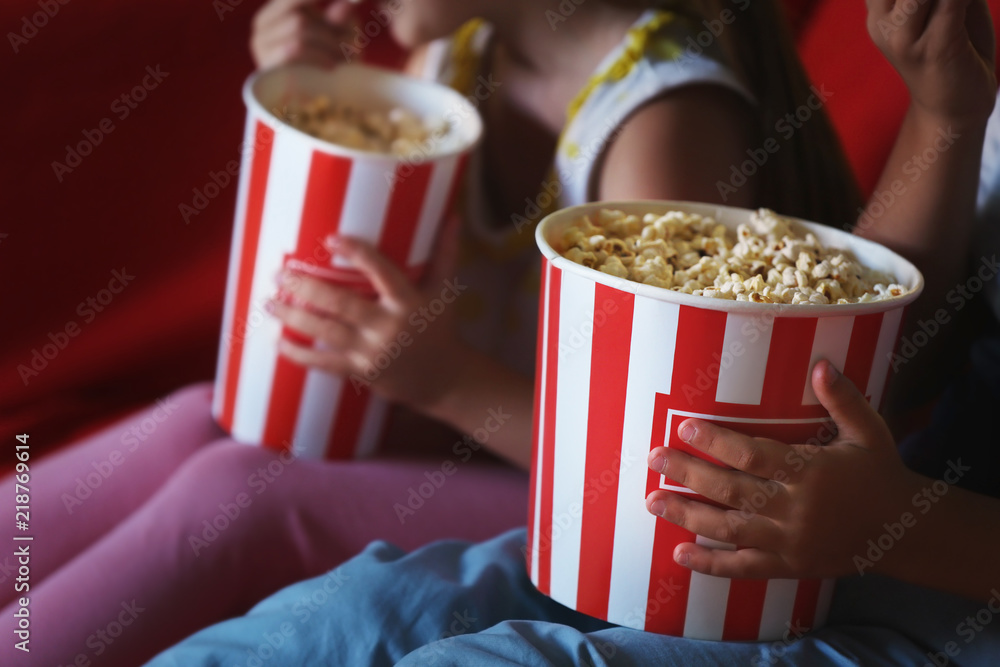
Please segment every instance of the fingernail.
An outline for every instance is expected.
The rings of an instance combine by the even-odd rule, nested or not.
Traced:
[[[687,423],[683,424],[678,433],[680,438],[685,442],[689,442],[693,439],[696,430],[693,425]]]
[[[325,244],[329,247],[333,247],[334,248],[339,247],[341,241],[340,237],[335,234],[329,234],[324,240]]]
[[[651,504],[650,509],[651,513],[658,516],[662,516],[665,510],[666,503],[662,500],[656,500]]]
[[[286,274],[284,269],[279,269],[275,274],[274,278],[276,283],[280,285],[284,282],[286,278]]]
[[[686,552],[681,552],[675,559],[678,564],[682,566],[686,566],[689,564],[690,558],[689,554]]]
[[[654,470],[661,473],[665,473],[667,465],[666,459],[662,456],[658,455],[650,462],[649,467]]]
[[[276,308],[274,299],[268,299],[264,305],[264,310],[269,314],[273,314]]]
[[[840,376],[840,372],[833,363],[828,361],[826,365],[826,379],[828,383],[832,383],[837,380]]]

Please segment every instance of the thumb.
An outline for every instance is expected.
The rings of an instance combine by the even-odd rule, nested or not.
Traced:
[[[831,363],[826,360],[821,360],[814,366],[811,377],[813,390],[823,406],[829,413],[837,427],[840,437],[848,440],[867,449],[873,449],[884,443],[892,443],[893,439],[884,421],[856,386]]]

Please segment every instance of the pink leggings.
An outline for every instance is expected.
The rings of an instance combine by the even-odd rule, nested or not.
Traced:
[[[271,450],[243,445],[226,438],[209,416],[210,384],[185,388],[150,408],[41,461],[30,461],[31,489],[30,543],[9,541],[14,529],[14,480],[8,477],[0,485],[0,521],[8,545],[0,550],[0,638],[0,665],[137,665],[198,629],[243,612],[265,596],[294,581],[322,573],[358,552],[373,539],[385,539],[407,550],[444,537],[481,541],[526,521],[526,474],[495,463],[464,462],[449,452],[438,459],[353,462],[294,461]],[[30,544],[30,654],[14,649],[17,604],[15,546]]]

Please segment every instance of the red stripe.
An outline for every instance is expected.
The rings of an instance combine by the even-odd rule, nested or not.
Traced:
[[[799,580],[791,621],[793,629],[808,630],[813,628],[822,580],[820,579]]]
[[[777,412],[781,417],[791,417],[799,415],[803,410],[794,408],[801,405],[804,384],[809,373],[811,357],[817,323],[817,318],[775,318],[770,343],[768,361],[762,391],[760,414]]]
[[[868,384],[883,318],[883,313],[855,316],[848,352],[842,372],[846,377],[850,379],[861,392],[865,391]]]
[[[540,444],[539,424],[541,404],[541,391],[543,372],[542,362],[543,340],[543,331],[540,326],[537,333],[537,339],[535,359],[535,375],[533,417],[532,438],[533,445],[528,507],[526,565],[530,576],[531,570],[532,548],[534,536],[535,524],[536,487],[539,471],[537,463]],[[546,299],[547,276],[549,268],[549,262],[543,255],[541,260],[538,322],[544,322],[544,307]]]
[[[378,246],[379,250],[398,267],[403,267],[407,264],[434,165],[427,163],[415,166],[403,162],[397,167],[394,177],[394,182],[385,216],[385,221]],[[411,170],[407,176],[402,173],[403,169]]]
[[[340,397],[335,412],[335,418],[327,444],[323,459],[334,460],[354,459],[361,426],[370,401],[370,391],[360,386],[356,387],[345,378],[342,382]]]
[[[545,374],[546,378],[545,413],[546,417],[542,443],[542,474],[540,519],[539,562],[538,588],[542,593],[549,594],[551,579],[551,548],[553,505],[553,488],[554,444],[556,409],[559,342],[559,317],[561,282],[561,270],[553,266],[549,275],[548,332]]]
[[[312,265],[316,263],[316,248],[323,249],[322,240],[338,228],[353,161],[348,159],[314,151],[312,156],[296,247],[292,257]],[[281,449],[289,448],[293,437],[308,370],[279,355],[276,364],[263,438],[265,445]],[[310,340],[287,326],[282,328],[282,337],[311,346]]]
[[[724,344],[727,314],[722,311],[703,310],[682,305],[679,310],[677,337],[675,347],[671,394],[669,407],[678,410],[712,414],[716,409],[716,397],[720,367],[719,360]],[[694,456],[718,463],[715,459],[693,448],[676,438],[670,444]],[[682,419],[675,418],[671,425],[675,432]]]
[[[695,534],[659,518],[656,522],[644,630],[682,637],[689,592],[691,571],[677,564],[673,558],[673,549],[679,543],[695,541]],[[665,436],[666,420],[655,418],[651,438],[651,448],[662,445]],[[672,397],[657,393],[653,414],[665,414]],[[647,477],[646,495],[660,488],[660,475],[650,470]],[[681,326],[679,322],[678,331],[678,345],[680,342]],[[675,370],[679,354],[675,353]],[[685,307],[681,307],[682,318]],[[677,353],[683,348],[677,347]]]
[[[733,579],[730,583],[730,590],[724,623],[723,640],[729,640],[740,641],[745,640],[756,641],[759,635],[765,595],[768,581],[763,579],[759,580]]]
[[[607,314],[603,323],[593,322],[593,333],[589,408],[587,432],[583,513],[581,523],[581,553],[576,610],[593,616],[606,619],[610,592],[613,540],[609,537],[614,535],[628,374],[634,295],[602,284],[596,284],[593,311]]]
[[[236,397],[250,302],[250,295],[261,227],[262,217],[275,132],[257,120],[253,156],[247,198],[246,214],[234,302],[235,306],[231,329],[228,333],[230,341],[222,411],[219,424],[227,431],[232,431]]]

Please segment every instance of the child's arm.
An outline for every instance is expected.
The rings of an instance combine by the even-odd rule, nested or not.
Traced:
[[[874,194],[854,233],[886,245],[911,260],[923,273],[926,283],[924,293],[910,310],[911,327],[921,320],[932,319],[941,308],[951,317],[960,309],[960,293],[948,294],[968,278],[968,255],[974,218],[975,198],[986,122],[994,104],[997,84],[994,72],[994,38],[986,0],[929,0],[919,3],[888,0],[869,0],[868,28],[873,40],[904,79],[910,92],[911,103],[892,152]],[[912,387],[927,383],[912,380],[916,374],[927,375],[937,355],[926,349],[917,363],[903,364],[899,384]],[[946,350],[948,336],[937,336],[930,344]]]
[[[992,595],[1000,559],[1000,500],[972,493],[953,486],[966,471],[958,460],[942,481],[931,480],[905,468],[885,423],[851,382],[826,361],[818,363],[812,374],[813,389],[838,426],[839,435],[826,446],[790,445],[762,438],[753,438],[692,418],[678,425],[678,434],[694,447],[735,468],[729,471],[675,449],[657,448],[650,455],[650,468],[731,509],[722,509],[659,490],[650,494],[646,503],[651,512],[700,535],[747,547],[737,551],[717,550],[690,543],[679,545],[674,552],[675,560],[699,572],[735,578],[811,578],[875,572],[984,601]]]
[[[986,122],[994,105],[997,85],[994,70],[994,40],[986,0],[928,0],[922,3],[869,0],[869,30],[876,44],[905,80],[911,96],[911,104],[873,197],[855,232],[889,246],[911,259],[925,275],[928,287],[924,301],[932,301],[963,275],[974,213],[980,161]]]
[[[400,270],[368,243],[342,237],[329,251],[350,259],[354,266],[370,280],[378,295],[371,301],[349,288],[336,287],[301,274],[282,274],[279,280],[279,298],[268,304],[274,316],[293,329],[325,343],[323,350],[281,338],[279,351],[294,362],[348,377],[348,388],[364,387],[479,439],[482,446],[526,469],[531,465],[533,386],[530,380],[460,342],[454,323],[455,300],[466,288],[450,269],[457,250],[456,229],[447,227],[434,271],[418,290]]]

